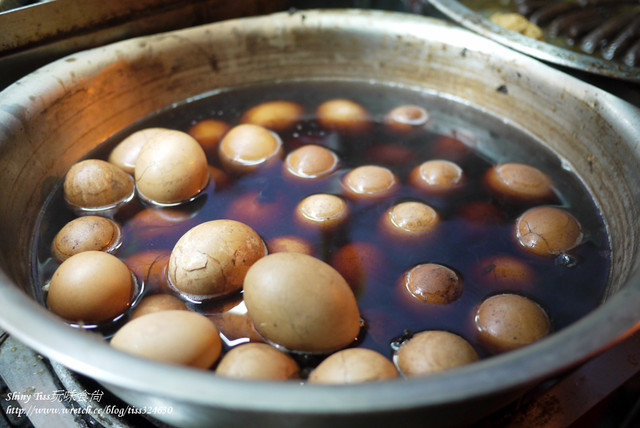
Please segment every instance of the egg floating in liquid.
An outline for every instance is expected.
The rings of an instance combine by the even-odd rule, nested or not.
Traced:
[[[122,238],[118,248],[74,246],[81,255],[92,251],[123,262],[130,289],[115,304],[91,287],[99,287],[101,275],[71,274],[71,294],[95,297],[77,312],[60,309],[60,282],[51,280],[63,259],[50,249],[55,236],[41,239],[39,282],[50,284],[43,297],[51,310],[72,325],[99,330],[115,348],[146,358],[210,370],[222,376],[315,383],[355,383],[424,375],[454,368],[540,340],[583,314],[598,303],[575,302],[575,311],[555,302],[558,293],[581,294],[585,282],[606,281],[606,242],[596,210],[563,186],[571,182],[561,170],[524,155],[512,161],[492,160],[475,148],[501,137],[499,131],[483,129],[487,122],[455,124],[455,114],[427,98],[370,96],[371,86],[350,90],[302,84],[272,93],[263,88],[244,89],[244,97],[223,93],[174,109],[172,114],[137,123],[135,129],[114,142],[109,163],[138,189],[126,209],[87,210],[56,216],[54,210],[46,212],[57,233],[73,218],[100,216],[96,222],[120,225]],[[525,292],[531,297],[532,319],[541,319],[517,345],[506,343],[487,311],[492,295],[519,296]],[[157,173],[158,195],[144,185],[154,169],[187,153],[195,154],[177,178],[191,184],[176,186],[163,181],[176,171]],[[138,137],[146,141],[117,162],[115,155]],[[171,156],[153,145],[172,140]],[[575,261],[570,268],[557,262],[565,255]],[[171,344],[184,350],[184,355],[162,348]],[[500,310],[501,320],[508,321],[510,309]],[[124,164],[134,168],[135,177],[128,176]],[[158,328],[166,329],[166,335],[151,333]]]

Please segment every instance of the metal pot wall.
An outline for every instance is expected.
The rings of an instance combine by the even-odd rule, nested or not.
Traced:
[[[171,405],[173,413],[153,416],[178,426],[344,426],[401,424],[407,426],[456,426],[475,421],[506,404],[537,383],[591,357],[632,331],[639,320],[640,278],[637,273],[640,212],[640,111],[617,98],[540,63],[459,28],[429,18],[384,12],[339,10],[294,12],[234,20],[126,41],[69,56],[37,71],[0,93],[0,291],[0,326],[30,347],[77,372],[93,377],[127,402],[137,406]],[[602,305],[588,316],[534,345],[432,377],[341,387],[240,381],[218,378],[212,373],[146,361],[112,350],[102,339],[68,326],[34,301],[37,285],[31,280],[30,249],[35,219],[47,194],[73,163],[120,129],[160,108],[213,89],[247,83],[300,78],[333,78],[391,82],[453,97],[499,117],[533,136],[558,154],[580,176],[602,210],[611,237],[612,265],[607,295]]]

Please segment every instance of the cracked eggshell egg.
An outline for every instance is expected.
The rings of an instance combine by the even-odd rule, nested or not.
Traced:
[[[241,289],[245,275],[250,267],[259,259],[267,255],[267,248],[261,237],[250,226],[234,220],[221,219],[209,221],[198,225],[186,232],[178,241],[174,247],[170,256],[168,268],[170,285],[186,297],[195,300],[203,300],[231,294]]]
[[[148,202],[160,205],[173,205],[190,200],[201,192],[206,186],[209,180],[209,171],[205,152],[197,141],[187,133],[175,130],[164,130],[153,134],[142,148],[136,161],[135,170],[136,187],[141,198]]]
[[[66,224],[56,235],[53,240],[51,247],[51,251],[52,255],[57,261],[61,262],[78,253],[92,250],[113,253],[118,249],[122,242],[122,231],[120,225],[114,221],[105,217],[90,215],[76,218]]]
[[[306,353],[329,353],[346,347],[356,339],[360,330],[360,315],[355,296],[344,278],[332,267],[319,259],[301,253],[286,252],[269,255],[259,260],[248,270],[244,283],[244,298],[248,313],[258,331],[267,341],[291,351]]]
[[[219,357],[221,353],[222,345],[218,330],[212,322],[205,316],[194,312],[182,310],[168,310],[147,314],[128,322],[119,329],[111,340],[110,345],[114,348],[133,355],[162,362],[204,369],[210,368]]]
[[[130,200],[134,192],[134,181],[131,176],[118,167],[108,162],[97,159],[87,159],[74,164],[69,170],[65,176],[63,187],[65,201],[75,210],[85,211],[90,210],[106,210],[120,205]]]

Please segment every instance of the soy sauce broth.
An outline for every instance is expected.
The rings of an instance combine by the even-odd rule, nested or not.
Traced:
[[[247,86],[213,92],[167,108],[136,123],[111,138],[86,157],[106,159],[111,149],[124,138],[137,130],[149,127],[164,127],[186,131],[198,121],[213,118],[235,125],[246,110],[262,102],[282,99],[299,103],[307,112],[304,120],[291,130],[280,134],[286,153],[305,144],[317,144],[333,150],[340,157],[340,169],[327,178],[299,186],[282,176],[282,165],[234,179],[230,186],[217,189],[212,181],[200,197],[184,206],[162,210],[179,213],[183,219],[149,239],[146,231],[135,226],[134,215],[146,207],[141,202],[115,216],[123,227],[124,241],[117,255],[123,260],[145,250],[171,250],[182,234],[199,223],[222,218],[239,220],[253,227],[265,240],[284,235],[297,235],[309,240],[314,246],[315,256],[330,262],[340,247],[351,242],[368,243],[379,249],[385,256],[355,289],[365,328],[358,344],[390,355],[392,341],[405,332],[440,329],[459,334],[473,344],[482,356],[486,354],[475,338],[473,316],[476,307],[485,297],[502,292],[512,292],[532,298],[548,312],[555,332],[582,317],[598,305],[607,282],[609,267],[609,247],[604,223],[593,200],[578,178],[548,149],[513,125],[454,98],[395,86],[358,82],[299,81]],[[554,204],[571,212],[579,219],[585,232],[585,241],[567,257],[543,258],[527,254],[513,239],[514,220],[528,207],[508,204],[491,196],[483,186],[481,177],[489,166],[506,161],[519,162],[535,166],[549,175],[556,183],[558,199]],[[340,179],[351,169],[364,163],[389,167],[403,183],[395,195],[378,203],[349,201],[352,217],[346,226],[334,233],[320,234],[301,229],[292,219],[293,209],[302,198],[315,192],[341,194]],[[393,242],[378,232],[378,219],[388,207],[405,200],[423,201],[440,213],[441,221],[436,237],[416,245]],[[463,279],[463,294],[458,300],[446,305],[431,305],[407,298],[399,284],[403,271],[424,262],[440,263],[457,271]],[[58,265],[51,257],[49,248],[54,236],[74,215],[63,203],[61,184],[48,199],[41,215],[34,242],[34,281],[44,286]],[[451,195],[429,196],[407,185],[407,176],[414,167],[427,160],[436,158],[454,161],[465,171],[467,184],[462,192]],[[314,118],[315,107],[332,98],[347,98],[365,106],[375,122],[371,131],[359,136],[347,136],[323,129]],[[514,255],[526,261],[535,271],[535,281],[521,289],[499,289],[488,287],[478,280],[476,271],[479,260],[490,255]],[[418,131],[403,135],[388,130],[382,122],[383,117],[391,108],[412,103],[426,108],[431,117],[427,125]],[[487,203],[499,208],[499,221],[481,225],[461,214],[470,202]],[[188,303],[190,309],[211,315],[240,301],[241,295],[201,304]],[[108,337],[127,317],[127,313],[119,322],[100,328]],[[141,294],[148,295],[159,292],[142,283]],[[234,208],[242,197],[249,203],[242,208]],[[211,156],[210,163],[216,165],[215,156]]]

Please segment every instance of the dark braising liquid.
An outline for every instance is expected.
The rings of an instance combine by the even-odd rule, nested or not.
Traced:
[[[328,178],[301,184],[284,177],[280,166],[238,178],[225,188],[216,189],[212,182],[201,196],[185,206],[158,209],[182,215],[181,220],[155,234],[135,221],[134,215],[146,208],[141,204],[115,216],[123,227],[124,242],[116,256],[125,260],[139,252],[153,250],[170,252],[181,235],[197,224],[214,219],[229,218],[248,223],[266,240],[283,235],[298,235],[313,243],[316,256],[329,262],[338,249],[349,242],[365,242],[376,246],[386,255],[355,289],[365,326],[360,345],[390,354],[390,342],[407,330],[413,332],[430,329],[443,329],[459,334],[471,342],[482,355],[486,355],[475,339],[473,316],[476,306],[489,295],[507,291],[529,296],[547,310],[555,332],[578,319],[598,305],[608,277],[609,263],[608,239],[598,210],[578,178],[571,174],[552,153],[516,128],[459,101],[405,88],[358,82],[291,82],[238,88],[209,94],[159,112],[119,133],[89,157],[105,159],[112,147],[132,132],[148,127],[166,127],[186,131],[196,122],[210,118],[221,119],[234,126],[244,111],[261,102],[282,99],[297,102],[305,107],[309,116],[294,129],[281,135],[286,153],[304,144],[318,144],[334,150],[340,157],[340,169]],[[522,162],[539,168],[553,178],[559,193],[558,205],[575,214],[585,230],[585,242],[566,257],[544,258],[527,254],[513,239],[514,221],[528,207],[507,205],[489,195],[481,182],[482,173],[493,164],[506,161]],[[340,180],[349,169],[363,164],[374,164],[391,168],[403,183],[397,195],[378,203],[349,201],[352,218],[342,230],[330,234],[315,233],[303,229],[293,221],[293,209],[304,196],[320,192],[341,194]],[[436,236],[416,245],[391,242],[379,233],[378,220],[387,207],[404,200],[421,200],[437,210],[442,219]],[[424,261],[439,263],[454,269],[462,276],[464,289],[461,297],[448,305],[431,305],[407,298],[398,284],[403,272]],[[314,119],[313,113],[317,105],[331,98],[349,98],[367,108],[376,122],[371,132],[359,137],[348,137],[322,129]],[[432,197],[406,185],[409,171],[424,161],[435,158],[452,160],[463,168],[468,184],[461,193]],[[75,216],[64,206],[60,188],[49,199],[43,211],[35,242],[34,279],[41,286],[48,281],[58,264],[51,260],[49,247],[56,232]],[[522,289],[504,290],[486,287],[474,272],[480,259],[499,254],[516,256],[528,262],[535,271],[535,281]],[[406,135],[391,132],[381,123],[384,113],[404,103],[424,106],[432,116],[429,123],[419,131]],[[499,209],[499,221],[483,224],[465,214],[477,202],[490,203]],[[231,296],[222,302],[188,303],[190,309],[212,315],[235,304],[242,296]],[[121,319],[102,329],[107,336],[128,317]],[[144,284],[141,291],[146,295],[161,291]],[[239,209],[235,205],[241,197],[250,202]],[[467,151],[458,139],[476,148]]]

